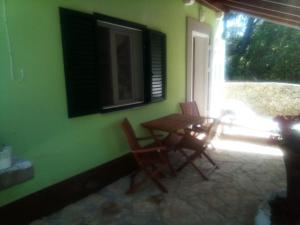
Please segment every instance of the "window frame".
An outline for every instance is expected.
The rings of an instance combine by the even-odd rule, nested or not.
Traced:
[[[110,74],[106,76],[111,76],[111,85],[113,89],[111,93],[114,104],[112,105],[102,105],[102,109],[105,110],[112,108],[118,108],[124,106],[131,106],[137,104],[143,103],[145,100],[145,96],[144,89],[146,72],[144,66],[144,46],[142,38],[143,36],[143,31],[139,29],[131,28],[126,27],[97,20],[97,26],[109,29],[110,39],[110,46],[109,50],[110,52],[109,56],[110,60]],[[117,35],[121,35],[129,38],[130,51],[129,54],[130,62],[131,88],[132,86],[131,94],[131,98],[125,99],[121,99],[119,94],[119,90],[120,84],[118,80],[119,76],[119,72],[117,50]],[[105,76],[107,75],[100,74],[100,76]],[[140,39],[137,43],[136,39]]]
[[[142,70],[143,80],[142,78],[143,86],[143,96],[142,94],[143,99],[142,101],[130,102],[124,102],[118,105],[110,106],[105,106],[101,98],[100,105],[100,112],[103,113],[111,112],[126,109],[137,107],[139,107],[147,104],[147,93],[146,82],[145,82],[148,75],[147,66],[147,60],[148,58],[146,48],[147,50],[147,27],[144,25],[124,20],[109,16],[97,13],[94,13],[97,25],[97,27],[99,23],[103,23],[109,25],[127,29],[128,30],[136,30],[141,31],[142,39],[142,53],[141,53],[143,57],[142,64]],[[113,74],[113,70],[111,74],[113,79],[115,79]],[[111,58],[111,62],[113,61],[112,58],[114,56],[110,56]],[[136,76],[136,73],[131,75]],[[101,74],[100,76],[100,83],[101,81]],[[134,80],[131,82],[133,83],[136,81]],[[113,37],[109,40],[112,41]],[[135,92],[135,90],[132,91]]]

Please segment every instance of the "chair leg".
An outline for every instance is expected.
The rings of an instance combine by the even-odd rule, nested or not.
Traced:
[[[193,161],[192,160],[191,164],[197,171],[201,176],[204,180],[209,180],[207,176],[205,176],[201,170],[197,167]]]
[[[211,149],[212,150],[216,151],[216,149],[213,143],[210,143],[209,145]]]
[[[165,178],[166,177],[164,173],[157,168],[158,167],[153,164],[151,167],[152,169],[152,174],[156,174],[157,173],[160,179],[161,178]]]
[[[166,158],[166,163],[172,175],[172,176],[176,177],[177,176],[176,172],[171,163],[169,159],[170,158]]]
[[[148,179],[151,179],[154,183],[162,192],[166,193],[168,192],[166,188],[160,183],[157,176],[159,176],[163,173],[158,169],[152,172],[149,172],[146,168],[142,168],[142,169],[145,173],[146,177],[140,181],[136,183],[135,180],[136,177],[141,170],[135,172],[131,174],[130,181],[130,186],[126,194],[130,194],[135,193],[140,186]]]
[[[130,175],[130,184],[129,188],[126,192],[126,194],[130,194],[135,193],[140,186],[148,179],[146,178],[145,178],[140,181],[136,183],[135,180],[136,176],[140,173],[140,170],[138,170],[134,172]]]
[[[201,158],[201,153],[197,151],[198,152],[196,152],[190,156],[189,156],[181,149],[179,149],[179,151],[186,159],[186,160],[182,165],[178,167],[176,171],[180,171],[181,170],[185,167],[192,161],[194,161],[197,157]]]
[[[163,155],[163,154],[160,153],[159,155],[162,162],[167,165],[167,166],[170,171],[172,176],[176,177],[176,172],[173,167],[168,157]]]
[[[169,161],[168,165],[169,169],[170,169],[171,173],[175,178],[177,175],[176,171],[170,163]]]
[[[185,167],[190,163],[189,160],[189,158],[182,149],[179,149],[179,151],[186,159],[186,161],[176,169],[177,172],[181,170]]]
[[[205,176],[203,172],[198,168],[194,162],[194,161],[197,157],[201,156],[201,153],[199,152],[194,153],[192,156],[188,156],[181,148],[180,150],[181,154],[186,158],[186,162],[181,165],[177,170],[178,171],[184,168],[187,164],[191,164],[194,167],[204,180],[208,180],[207,176]]]
[[[162,173],[158,170],[155,172],[151,173],[146,170],[148,169],[144,169],[144,170],[146,174],[162,192],[166,193],[168,192],[167,190],[159,181],[156,175],[154,174],[158,173]]]
[[[168,193],[168,190],[160,183],[156,177],[151,177],[151,179],[158,187],[162,192],[167,193]]]
[[[203,152],[202,154],[207,158],[210,163],[218,169],[219,169],[219,167],[211,158],[207,153]]]

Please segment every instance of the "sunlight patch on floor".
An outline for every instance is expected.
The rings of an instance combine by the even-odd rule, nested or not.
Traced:
[[[268,139],[271,135],[277,134],[268,131],[258,130],[234,126],[235,127],[225,126],[224,129],[223,133],[227,135],[231,135],[235,136],[235,135],[239,136],[256,137],[260,138],[264,138]]]
[[[225,104],[224,113],[225,113],[222,119],[223,125],[223,133],[230,135],[238,135],[243,136],[264,138],[268,138],[272,135],[276,135],[279,131],[279,127],[278,122],[274,121],[273,117],[267,117],[259,115],[255,112],[247,105],[241,101],[232,99],[228,99]]]
[[[261,145],[247,142],[227,140],[223,140],[217,139],[219,140],[214,140],[214,142],[213,143],[216,149],[223,151],[243,152],[248,153],[265,155],[282,156],[283,156],[283,152],[278,147],[274,146]]]

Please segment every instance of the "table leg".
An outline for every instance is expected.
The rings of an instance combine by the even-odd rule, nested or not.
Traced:
[[[154,139],[156,143],[156,144],[161,146],[162,144],[161,140],[159,139],[157,135],[156,136],[154,130],[150,129],[148,129],[149,132]]]

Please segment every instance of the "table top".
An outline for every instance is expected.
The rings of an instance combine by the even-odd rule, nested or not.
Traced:
[[[186,128],[188,128],[192,125],[199,124],[203,123],[204,119],[205,118],[187,115],[179,114],[171,114],[166,116],[156,119],[142,123],[142,127],[143,126],[149,129],[155,130],[159,130],[169,132],[177,132]]]

